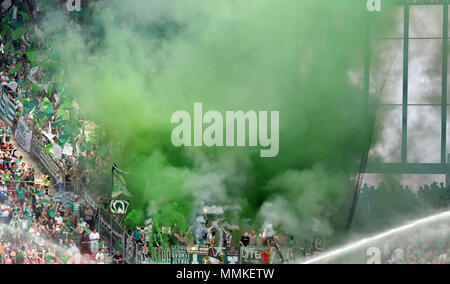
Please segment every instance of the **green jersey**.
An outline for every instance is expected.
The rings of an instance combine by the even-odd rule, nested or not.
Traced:
[[[71,204],[72,212],[73,214],[80,213],[80,203],[78,202],[74,202]]]
[[[2,179],[6,182],[4,183],[8,186],[10,186],[10,181],[8,180],[12,177],[11,176],[10,174],[3,173],[5,174],[2,174]]]
[[[48,210],[48,216],[53,219],[55,216],[55,211],[54,207],[49,207]]]
[[[66,239],[69,240],[69,237],[70,233],[68,229],[64,228],[62,230],[61,228],[60,239],[64,242]]]
[[[16,189],[16,195],[18,199],[24,199],[25,197],[25,188],[20,187]]]
[[[47,253],[45,256],[45,264],[52,264],[52,261],[54,257],[51,253]]]

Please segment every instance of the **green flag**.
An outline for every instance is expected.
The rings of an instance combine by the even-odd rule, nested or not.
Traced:
[[[132,197],[132,195],[128,192],[127,188],[127,184],[125,178],[126,173],[122,171],[118,168],[116,164],[113,164],[112,171],[113,180],[112,189],[112,199],[117,199],[118,197],[123,196]]]
[[[44,111],[44,112],[48,119],[50,119],[55,113],[55,111],[53,105],[48,105],[50,106],[47,106],[45,110]]]
[[[26,22],[29,18],[30,16],[26,13],[22,11],[19,11],[18,14],[21,15],[22,19],[22,20]]]
[[[35,50],[28,50],[30,51],[25,51],[25,54],[32,65],[36,62],[38,56],[38,52]]]
[[[49,144],[42,149],[43,152],[48,154],[51,155],[52,155],[52,152],[51,152],[53,148],[54,144],[55,143],[50,143],[52,144]]]
[[[20,64],[16,64],[10,71],[9,74],[14,74],[12,73],[20,72],[20,71],[22,67],[22,63],[18,63]]]
[[[12,33],[11,36],[14,41],[18,40],[25,34],[26,30],[25,28],[21,27],[20,28],[16,28]]]
[[[32,101],[28,101],[24,103],[23,104],[25,110],[25,114],[26,112],[27,114],[36,107],[37,107],[38,103],[37,99]]]

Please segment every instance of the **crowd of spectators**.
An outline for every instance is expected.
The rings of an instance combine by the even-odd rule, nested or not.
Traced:
[[[445,210],[449,209],[450,203],[450,187],[445,187],[443,183],[434,182],[430,185],[420,186],[416,193],[407,186],[393,185],[388,185],[384,183],[380,183],[377,187],[365,185],[362,187],[357,209],[355,215],[353,227],[354,230],[369,233],[373,233],[388,229],[409,220],[413,220],[433,214],[433,212]]]
[[[258,234],[254,229],[250,233],[243,232],[241,227],[235,226],[228,226],[216,221],[211,223],[206,219],[201,218],[203,222],[192,225],[190,229],[183,233],[181,230],[177,230],[176,226],[172,228],[161,228],[157,229],[153,228],[151,232],[143,232],[141,228],[137,227],[136,230],[127,232],[132,236],[144,258],[151,259],[155,256],[158,257],[164,248],[176,246],[187,247],[207,247],[211,249],[216,249],[220,247],[224,249],[249,248],[268,249],[275,248],[277,249],[289,247],[295,247],[298,245],[293,236],[284,231],[281,235],[270,225],[265,226]],[[313,245],[312,243],[307,245]]]
[[[408,237],[396,238],[392,243],[386,242],[385,244],[382,262],[388,264],[450,264],[450,236],[448,230],[447,224],[434,224],[408,234]]]
[[[75,13],[71,13],[65,10],[65,1],[45,1],[26,0],[22,1],[3,1],[0,10],[1,19],[0,28],[0,81],[1,87],[0,98],[3,92],[16,105],[16,109],[11,128],[7,133],[6,140],[13,135],[18,121],[23,118],[29,129],[33,131],[33,135],[45,146],[44,151],[50,154],[60,172],[49,172],[51,178],[57,185],[58,191],[67,190],[72,190],[74,179],[88,176],[96,178],[93,172],[100,160],[95,158],[98,145],[95,136],[92,132],[92,125],[80,111],[77,103],[65,89],[66,85],[60,75],[65,71],[59,69],[58,58],[52,58],[46,55],[53,47],[52,34],[43,33],[39,28],[47,10],[55,6],[61,6],[61,10],[67,12],[73,24],[77,26],[82,19]],[[61,32],[66,32],[62,26]]]
[[[105,253],[106,241],[101,239],[95,225],[96,214],[93,209],[78,196],[73,199],[69,198],[65,195],[51,195],[43,186],[30,181],[22,180],[24,176],[29,175],[35,171],[30,164],[26,165],[21,159],[14,156],[11,165],[4,169],[0,190],[0,198],[1,202],[0,211],[1,220],[0,235],[0,263],[15,264],[66,264],[93,263],[104,264],[107,253]]]

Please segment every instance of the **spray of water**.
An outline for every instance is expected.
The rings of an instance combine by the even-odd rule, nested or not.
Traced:
[[[354,242],[342,247],[319,256],[308,259],[310,260],[303,261],[299,260],[298,262],[304,264],[326,263],[343,256],[354,251],[365,247],[375,242],[390,238],[424,226],[430,225],[438,221],[450,219],[450,211],[448,211],[417,220],[412,222],[394,229],[389,230],[380,234]]]
[[[40,244],[41,247],[48,248],[53,250],[60,255],[72,256],[79,262],[89,263],[92,260],[85,257],[78,252],[74,254],[74,252],[70,249],[65,248],[60,245],[49,240],[45,239],[34,233],[22,230],[13,226],[5,224],[0,224],[0,236],[2,240],[6,233],[7,234],[15,236],[20,236],[20,239],[27,241],[33,240],[35,243]]]

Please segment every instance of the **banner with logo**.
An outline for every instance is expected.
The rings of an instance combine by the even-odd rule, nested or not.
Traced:
[[[130,202],[125,200],[111,200],[110,205],[111,213],[119,215],[125,215],[127,212]]]
[[[48,171],[55,180],[59,170],[60,171],[61,170],[57,163],[54,161],[53,156],[43,151],[42,150],[39,154],[39,160],[42,164],[44,168]]]
[[[240,258],[242,264],[294,264],[299,257],[304,257],[305,253],[303,248],[282,247],[278,248],[273,245],[270,250],[266,247],[241,247],[241,251]]]
[[[241,247],[241,263],[244,264],[267,264],[271,263],[271,251],[269,251],[267,247]]]
[[[0,105],[0,114],[1,116],[4,120],[6,122],[11,126],[12,126],[16,110],[16,105],[14,101],[9,99],[5,92],[2,95],[2,99]]]
[[[190,260],[190,264],[238,264],[240,259],[239,260],[239,256],[233,255],[227,255],[227,250],[224,248],[217,248],[199,247],[199,250],[189,249],[186,250],[191,253],[189,254]]]
[[[15,136],[16,140],[18,143],[25,151],[30,152],[31,150],[32,131],[30,131],[28,126],[25,122],[23,118],[24,117],[21,117],[17,125],[16,131],[15,132]]]
[[[170,248],[161,248],[155,247],[153,251],[152,257],[148,256],[144,256],[144,258],[142,262],[142,264],[172,264],[172,253]]]
[[[190,264],[191,262],[190,257],[185,246],[173,246],[172,249],[172,264]]]

